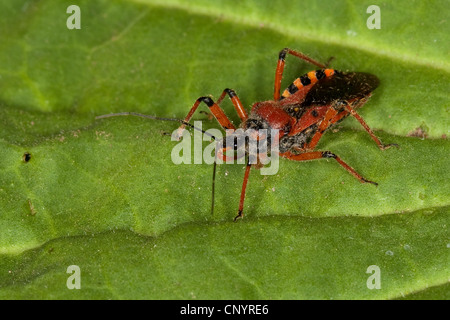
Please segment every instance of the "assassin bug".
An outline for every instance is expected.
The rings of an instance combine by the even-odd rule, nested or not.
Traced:
[[[237,129],[219,106],[227,94],[230,98],[242,122],[239,127],[245,130],[250,129],[279,129],[279,155],[285,158],[296,161],[302,161],[326,158],[335,159],[340,165],[361,182],[377,185],[377,183],[366,179],[362,176],[335,154],[329,151],[313,151],[325,131],[332,125],[351,115],[357,119],[382,151],[397,144],[383,144],[356,111],[367,102],[372,92],[379,84],[378,78],[371,74],[359,72],[343,72],[328,68],[327,64],[320,63],[300,52],[287,48],[280,51],[275,74],[274,95],[272,100],[254,103],[249,116],[234,90],[226,88],[215,103],[210,97],[203,96],[197,99],[179,128],[179,132],[185,128],[201,102],[206,104],[223,129]],[[280,95],[280,88],[287,54],[293,55],[321,69],[312,71],[298,78]],[[234,221],[242,217],[246,190],[250,170],[253,165],[247,162],[240,198],[238,213]],[[225,151],[231,147],[225,146],[217,153],[226,159]]]
[[[275,74],[274,95],[272,100],[254,103],[248,115],[234,90],[226,88],[215,103],[210,97],[202,96],[196,100],[184,120],[168,118],[162,118],[134,113],[125,113],[105,115],[98,118],[120,115],[136,115],[158,120],[176,121],[181,123],[178,131],[179,137],[186,126],[199,130],[189,123],[194,113],[202,102],[206,104],[223,129],[237,129],[219,106],[227,94],[234,106],[241,121],[240,127],[244,130],[277,129],[279,134],[277,138],[280,156],[295,161],[303,161],[327,158],[335,159],[341,166],[361,182],[377,185],[377,183],[364,178],[337,155],[329,151],[314,151],[315,147],[326,130],[349,115],[355,117],[368,133],[382,151],[397,144],[383,144],[356,111],[366,103],[371,95],[372,91],[378,87],[379,81],[375,75],[359,72],[342,72],[328,67],[328,63],[324,64],[316,61],[302,53],[285,47],[280,52]],[[287,54],[297,57],[321,69],[309,72],[298,78],[280,95],[281,82]],[[243,217],[245,193],[251,167],[261,168],[261,163],[253,164],[247,161],[241,192],[238,213],[234,221]],[[215,154],[227,161],[226,151],[234,147],[225,145]],[[214,163],[212,211],[214,204],[214,184],[216,163]]]

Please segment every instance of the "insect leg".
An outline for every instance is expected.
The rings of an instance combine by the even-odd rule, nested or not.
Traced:
[[[244,108],[240,100],[234,90],[228,88],[224,90],[219,98],[216,102],[219,106],[222,101],[226,95],[228,95],[235,108],[238,115],[242,121],[245,121],[248,117],[247,113]]]
[[[222,102],[226,95],[228,95],[236,110],[238,115],[243,122],[248,118],[248,116],[240,100],[233,89],[226,88],[222,93],[218,100],[214,103],[212,99],[208,97],[202,97],[198,98],[192,107],[184,121],[187,124],[192,117],[201,102],[203,102],[208,106],[210,110],[221,126],[225,129],[235,129],[234,125],[231,122],[219,106],[221,102]],[[215,188],[215,177],[216,167],[217,163],[214,161],[213,171],[212,188],[212,192],[211,215],[214,210]],[[222,158],[223,161],[227,161],[227,158],[223,151],[226,148],[222,148],[215,154]],[[182,124],[178,130],[178,135],[180,138],[182,130],[185,128],[185,124]],[[243,205],[243,198],[242,200],[242,207]],[[248,180],[248,172],[247,174],[247,178]],[[245,188],[244,193],[245,195]]]
[[[228,118],[218,104],[213,101],[210,97],[199,97],[195,102],[191,108],[188,114],[184,120],[185,123],[188,123],[197,109],[200,103],[203,102],[209,107],[209,109],[221,126],[225,129],[235,129],[235,127]],[[183,131],[186,125],[183,123],[178,129],[178,136],[181,137]]]
[[[236,110],[238,115],[242,121],[247,120],[248,116],[240,100],[236,94],[234,90],[226,88],[222,93],[218,100],[214,103],[212,99],[208,97],[199,97],[191,108],[188,114],[184,120],[184,122],[189,122],[198,107],[201,102],[203,102],[208,106],[210,110],[221,126],[225,129],[235,129],[234,125],[231,122],[219,106],[222,101],[226,95],[228,95]],[[185,127],[184,124],[179,127],[178,132],[180,136],[182,131]]]
[[[247,163],[244,176],[244,179],[242,187],[240,200],[239,207],[238,215],[234,218],[234,222],[235,221],[238,219],[243,217],[243,212],[245,196],[246,188],[248,180],[251,167],[251,163]]]
[[[309,143],[306,145],[305,149],[308,150],[313,150],[319,141],[322,136],[324,132],[332,123],[333,118],[335,117],[338,112],[337,111],[337,110],[332,107],[331,107],[326,111],[324,119],[320,122],[317,132],[313,135],[313,136]]]
[[[293,154],[288,151],[279,155],[291,160],[300,161],[304,161],[317,159],[328,158],[332,158],[336,160],[339,164],[362,183],[370,183],[375,185],[379,185],[377,183],[366,179],[363,177],[339,157],[333,153],[329,151],[316,151],[297,154]]]
[[[285,58],[288,53],[301,59],[320,68],[325,69],[327,66],[317,61],[300,52],[287,48],[282,49],[280,52],[275,74],[274,93],[274,100],[276,101],[280,99],[280,94],[281,82],[285,65]]]
[[[350,113],[353,117],[355,117],[369,134],[371,137],[376,143],[381,150],[385,150],[393,146],[399,147],[398,146],[397,144],[386,144],[386,145],[381,142],[378,137],[377,138],[373,132],[360,115],[356,112],[354,108],[353,108],[347,103],[345,106],[345,110]],[[362,101],[363,104],[366,101]]]

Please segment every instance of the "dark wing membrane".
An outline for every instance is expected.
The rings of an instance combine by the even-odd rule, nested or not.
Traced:
[[[314,85],[307,94],[304,101],[302,102],[302,106],[319,105],[327,105],[336,100],[351,100],[357,98],[363,98],[379,86],[379,79],[374,75],[368,73],[356,72],[337,72],[331,77],[324,78]]]

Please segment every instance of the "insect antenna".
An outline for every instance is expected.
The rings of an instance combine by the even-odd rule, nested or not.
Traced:
[[[216,138],[208,132],[205,131],[181,119],[175,118],[168,118],[149,115],[133,112],[123,112],[119,113],[115,113],[102,115],[95,117],[95,119],[101,119],[118,116],[129,116],[129,115],[141,117],[150,119],[154,120],[165,121],[169,121],[178,122],[194,129],[195,130],[202,132],[202,133],[207,135],[213,139],[216,140]]]
[[[217,164],[216,160],[214,160],[213,169],[212,186],[212,192],[211,209],[211,214],[212,216],[214,212],[215,194],[215,184],[216,168]]]

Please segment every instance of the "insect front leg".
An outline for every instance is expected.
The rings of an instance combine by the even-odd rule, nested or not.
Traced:
[[[247,113],[244,108],[239,98],[235,92],[234,90],[228,88],[224,90],[219,98],[216,103],[219,105],[225,97],[227,95],[228,95],[235,108],[237,113],[241,120],[241,121],[245,121],[248,117]]]
[[[234,219],[234,221],[238,220],[238,219],[243,217],[243,212],[245,196],[246,188],[248,180],[251,167],[251,164],[248,162],[246,166],[244,177],[243,185],[242,186],[240,199],[239,206],[238,214]]]
[[[222,93],[216,103],[209,97],[201,97],[196,100],[190,110],[188,114],[184,120],[184,122],[189,122],[193,115],[202,101],[209,107],[209,109],[211,112],[222,127],[224,129],[236,129],[235,127],[219,106],[222,101],[226,95],[228,95],[242,121],[246,120],[248,116],[240,100],[236,94],[234,90],[226,88]],[[183,123],[178,130],[178,137],[180,137],[185,126]]]

